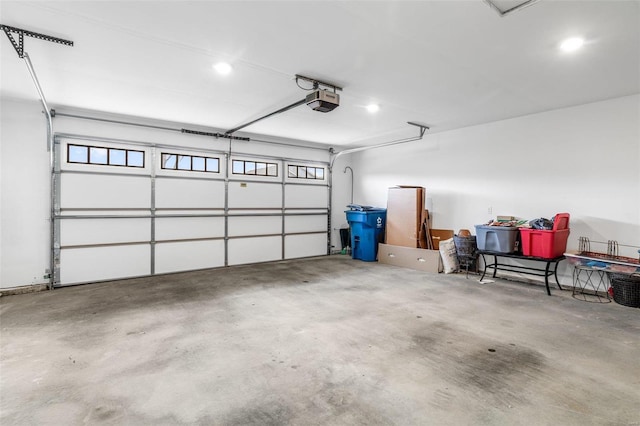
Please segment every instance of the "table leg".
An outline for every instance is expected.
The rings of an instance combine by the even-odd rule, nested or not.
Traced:
[[[486,260],[484,254],[481,254],[483,261],[483,269],[482,274],[480,278],[480,281],[482,281],[486,273],[486,269],[487,265]]]
[[[549,273],[549,267],[551,262],[549,260],[547,263],[546,261],[545,276],[545,284],[547,292],[547,293],[549,296],[551,295],[548,281]]]
[[[557,285],[560,290],[563,290],[559,282],[557,275],[557,270],[559,262],[560,261],[556,261],[555,263],[554,272],[554,277]]]
[[[494,269],[492,277],[495,278],[496,278],[497,268],[497,257],[496,255],[492,255],[494,256],[494,265],[493,269]]]

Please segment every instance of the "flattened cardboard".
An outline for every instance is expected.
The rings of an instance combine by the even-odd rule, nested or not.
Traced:
[[[433,248],[438,251],[440,241],[444,241],[450,239],[454,237],[454,231],[452,230],[434,229],[430,229],[431,236],[433,243]]]
[[[431,216],[428,209],[424,209],[422,213],[421,222],[426,224],[426,225],[430,230],[432,227],[432,225]],[[425,197],[426,195],[426,191],[424,191],[425,193]]]
[[[381,263],[428,272],[437,273],[441,272],[443,268],[439,250],[429,250],[423,249],[389,245],[380,243],[378,247],[378,261]]]
[[[386,237],[385,242],[388,244],[415,248],[419,246],[419,239],[422,220],[424,213],[424,203],[425,191],[423,187],[408,187],[404,186],[389,188],[388,194],[386,228]]]

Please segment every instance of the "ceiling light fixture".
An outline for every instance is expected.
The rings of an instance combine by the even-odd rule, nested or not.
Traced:
[[[565,40],[559,45],[560,49],[566,52],[572,52],[577,50],[582,47],[584,43],[584,39],[583,39],[579,37],[573,37]]]
[[[232,69],[233,69],[231,65],[225,62],[220,62],[216,64],[213,67],[218,74],[223,75],[227,75],[231,73]]]
[[[372,114],[373,114],[379,111],[380,108],[378,104],[370,104],[366,106],[367,111]]]

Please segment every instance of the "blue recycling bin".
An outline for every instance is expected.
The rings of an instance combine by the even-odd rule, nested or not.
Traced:
[[[345,211],[348,222],[351,228],[351,238],[352,258],[367,261],[376,261],[377,255],[378,243],[381,242],[384,235],[386,220],[386,209],[371,208],[361,211],[352,211],[354,210]]]

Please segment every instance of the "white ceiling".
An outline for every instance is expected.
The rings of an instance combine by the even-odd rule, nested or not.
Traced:
[[[406,124],[407,120],[429,124],[431,133],[640,92],[640,1],[569,1],[543,0],[502,18],[482,0],[452,1],[0,1],[1,24],[72,40],[73,48],[25,37],[25,45],[50,105],[60,108],[67,106],[208,126],[220,130],[230,129],[302,99],[308,93],[295,86],[294,74],[302,74],[342,86],[340,107],[326,115],[302,106],[247,127],[245,132],[333,145],[352,146],[384,142],[418,134],[418,129]],[[1,34],[1,96],[38,99],[28,71],[5,36]],[[577,35],[587,39],[583,49],[569,55],[556,48],[562,39]],[[214,73],[211,65],[222,60],[233,64],[234,72],[225,78]],[[363,107],[373,102],[380,104],[380,111],[372,116]]]

